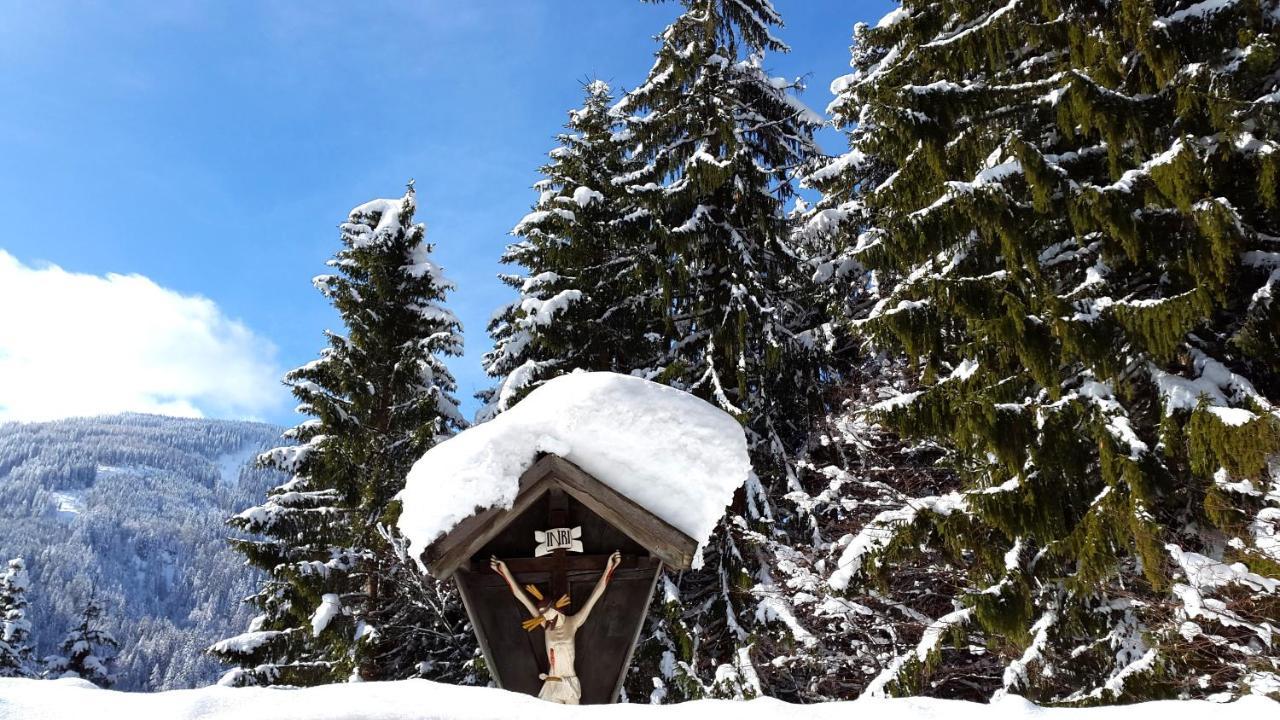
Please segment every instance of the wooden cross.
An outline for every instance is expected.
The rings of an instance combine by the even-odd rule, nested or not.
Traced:
[[[513,575],[523,583],[531,580],[530,575],[549,575],[549,593],[545,596],[552,601],[570,593],[570,575],[581,577],[586,574],[596,577],[607,567],[608,555],[569,554],[567,549],[561,548],[541,557],[508,558],[504,560]],[[568,495],[558,487],[549,490],[548,529],[566,527],[570,524]],[[619,569],[638,567],[640,559],[633,555],[624,555]],[[576,607],[565,608],[566,614],[572,614]]]
[[[569,593],[569,587],[567,571],[567,548],[558,548],[551,553],[551,591],[548,597],[553,601]],[[555,488],[549,491],[549,509],[548,516],[549,528],[560,528],[569,526],[568,497],[560,488]]]

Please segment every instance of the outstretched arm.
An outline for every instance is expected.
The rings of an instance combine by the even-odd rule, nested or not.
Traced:
[[[504,562],[495,557],[491,557],[490,564],[491,568],[503,577],[512,593],[515,597],[526,609],[532,618],[540,616],[536,608],[523,591],[518,586],[514,578]]]
[[[588,599],[582,608],[572,616],[573,623],[578,626],[585,622],[597,602],[604,593],[614,571],[621,563],[620,552],[616,551],[609,556],[604,573],[601,576]]]

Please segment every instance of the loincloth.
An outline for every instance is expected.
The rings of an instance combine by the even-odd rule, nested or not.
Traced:
[[[563,704],[580,704],[581,694],[581,686],[578,676],[561,675],[557,676],[553,675],[540,674],[539,678],[545,681],[539,693],[538,698],[548,701]]]

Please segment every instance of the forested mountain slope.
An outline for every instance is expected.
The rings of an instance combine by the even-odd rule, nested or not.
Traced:
[[[277,443],[280,429],[259,423],[184,419],[145,415],[125,415],[44,423],[0,425],[0,557],[24,556],[31,574],[30,611],[39,658],[49,653],[78,616],[93,591],[104,606],[107,625],[121,642],[117,689],[154,690],[201,686],[214,682],[223,667],[203,653],[209,644],[246,625],[253,611],[240,600],[251,593],[255,575],[226,544],[226,517],[257,502],[267,488],[281,482],[277,473],[253,467],[254,454]]]

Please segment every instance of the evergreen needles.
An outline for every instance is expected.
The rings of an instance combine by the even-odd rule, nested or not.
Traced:
[[[292,475],[290,481],[270,492],[266,502],[232,517],[230,524],[252,536],[233,539],[233,544],[268,575],[253,601],[262,611],[247,633],[214,644],[211,652],[238,665],[222,681],[236,685],[309,685],[358,678],[369,680],[424,676],[458,681],[468,677],[473,645],[453,592],[430,581],[404,554],[400,540],[387,530],[398,511],[394,500],[412,463],[433,444],[465,425],[454,401],[455,383],[442,358],[461,353],[460,323],[442,303],[451,285],[430,257],[424,226],[413,221],[417,201],[412,184],[403,198],[371,201],[354,209],[342,227],[342,248],[329,263],[336,273],[315,278],[314,283],[340,314],[347,334],[331,333],[319,359],[290,372],[285,378],[310,419],[286,433],[296,443],[264,453],[259,462]]]
[[[810,221],[814,232],[835,230],[841,255],[875,275],[875,305],[850,319],[851,329],[875,346],[901,352],[911,364],[915,390],[869,410],[900,433],[941,443],[964,488],[944,509],[926,503],[894,525],[895,538],[859,560],[869,571],[907,561],[925,548],[944,548],[967,578],[950,626],[967,628],[1006,665],[998,687],[1048,702],[1081,703],[1240,692],[1276,671],[1271,636],[1277,615],[1274,532],[1278,500],[1273,461],[1280,448],[1275,337],[1280,315],[1272,299],[1280,265],[1280,218],[1274,198],[1280,10],[1275,2],[1070,1],[908,2],[873,28],[858,27],[852,75],[837,81],[836,118],[851,129],[852,153],[812,177],[829,194]],[[891,672],[884,689],[901,693],[921,691],[939,666],[948,628]]]

